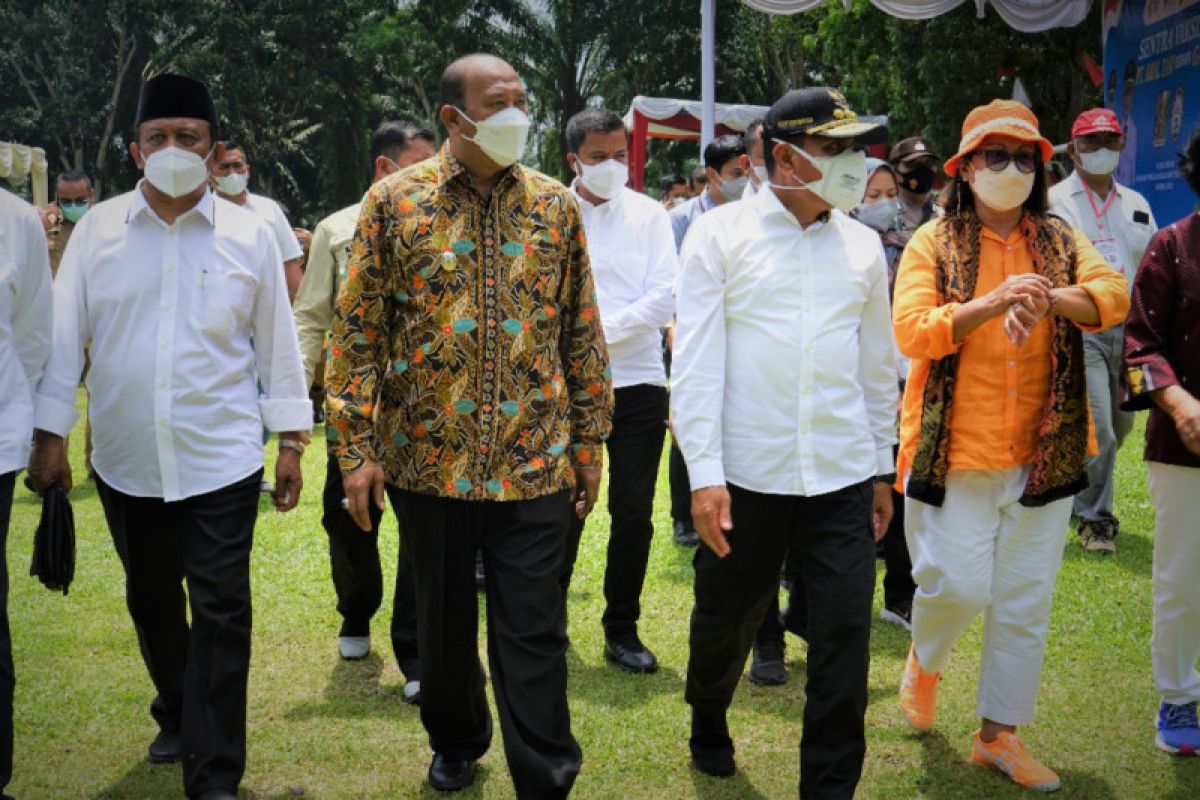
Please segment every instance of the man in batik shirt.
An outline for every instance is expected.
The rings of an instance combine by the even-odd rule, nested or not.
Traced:
[[[422,698],[421,714],[434,754],[428,775],[433,788],[450,792],[472,784],[475,762],[490,746],[492,726],[477,649],[477,608],[473,585],[475,552],[481,548],[485,567],[491,675],[510,772],[519,797],[566,797],[580,768],[581,752],[571,732],[566,693],[566,639],[562,591],[557,580],[572,514],[586,515],[598,494],[603,441],[611,427],[612,388],[578,205],[562,184],[518,164],[529,128],[523,84],[508,63],[480,54],[453,62],[442,76],[440,118],[450,137],[436,158],[377,182],[363,202],[348,269],[335,313],[326,383],[329,411],[351,516],[368,530],[368,503],[382,504],[385,489],[411,542],[416,585]]]

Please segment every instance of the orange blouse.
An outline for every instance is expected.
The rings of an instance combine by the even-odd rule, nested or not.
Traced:
[[[904,355],[912,359],[902,406],[899,456],[897,466],[899,488],[905,481],[918,442],[924,390],[932,361],[959,351],[960,355],[950,428],[950,470],[1000,470],[1032,463],[1036,455],[1038,432],[1050,389],[1052,327],[1046,320],[1038,324],[1022,346],[1012,345],[1003,329],[1003,316],[992,318],[958,342],[954,342],[952,317],[958,303],[943,303],[936,289],[934,271],[934,219],[917,230],[903,253],[895,285],[893,316],[897,344]],[[1097,327],[1078,326],[1091,333],[1122,323],[1130,306],[1125,277],[1111,267],[1083,234],[1076,229],[1077,285],[1087,291],[1099,310],[1100,323]],[[1023,234],[1017,228],[1005,241],[986,227],[982,229],[981,254],[975,296],[984,296],[1011,275],[1034,272],[1032,255]],[[1089,410],[1089,456],[1098,452]]]

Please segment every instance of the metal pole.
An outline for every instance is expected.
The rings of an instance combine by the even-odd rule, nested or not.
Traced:
[[[716,0],[701,0],[702,72],[701,78],[702,112],[700,134],[700,148],[702,159],[704,148],[714,139],[715,123],[715,30]]]

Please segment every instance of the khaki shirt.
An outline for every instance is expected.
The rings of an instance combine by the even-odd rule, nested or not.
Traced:
[[[307,386],[312,386],[318,367],[325,358],[327,337],[332,324],[335,300],[339,289],[346,276],[346,269],[357,224],[361,203],[356,203],[332,214],[320,221],[313,233],[306,269],[293,303],[293,310],[305,373]]]

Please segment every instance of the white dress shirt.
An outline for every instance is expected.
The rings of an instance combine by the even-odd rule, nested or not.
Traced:
[[[303,248],[298,239],[282,208],[276,201],[261,195],[247,192],[247,201],[245,207],[262,217],[269,225],[275,237],[283,261],[291,261],[304,255]]]
[[[0,464],[0,475],[27,467],[33,426],[33,395],[50,351],[52,330],[52,302],[50,265],[46,238],[39,216],[32,206],[5,190],[0,190],[0,388]]]
[[[1125,276],[1131,294],[1137,268],[1153,234],[1158,230],[1149,203],[1141,194],[1115,181],[1108,198],[1101,198],[1085,184],[1077,170],[1049,190],[1050,210],[1086,235],[1110,264]]]
[[[667,212],[657,202],[626,187],[614,198],[598,206],[583,198],[573,186],[582,214],[587,246],[611,367],[614,388],[645,384],[666,386],[661,330],[669,323],[674,313],[673,287],[678,267],[673,230]]]
[[[803,229],[769,189],[746,201],[726,204],[698,218],[690,228],[681,256],[672,375],[672,404],[675,435],[685,457],[693,489],[729,483],[760,493],[802,496],[821,495],[894,470],[893,450],[898,393],[895,347],[890,316],[886,262],[878,234],[836,210],[827,221]]]
[[[263,465],[262,426],[274,431],[309,430],[313,419],[277,247],[271,232],[258,216],[207,191],[199,203],[169,226],[150,208],[139,188],[93,207],[75,229],[54,284],[54,348],[37,392],[34,427],[64,436],[76,422],[75,395],[83,365],[83,345],[90,340],[91,366],[87,376],[94,446],[93,467],[105,482],[124,494],[175,501],[225,487],[254,473]]]

